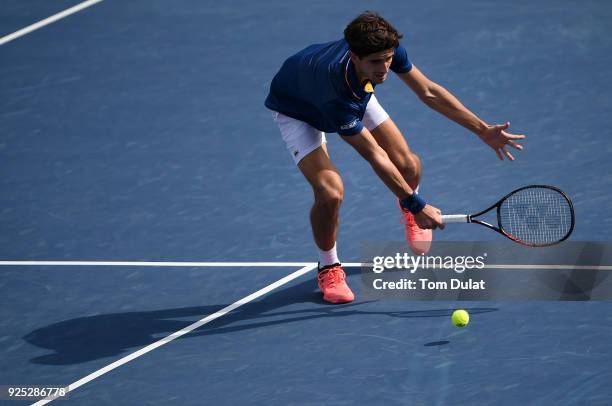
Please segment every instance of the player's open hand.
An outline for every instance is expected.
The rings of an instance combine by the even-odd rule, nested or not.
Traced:
[[[513,134],[504,131],[509,128],[510,123],[508,122],[504,124],[490,126],[478,136],[495,151],[500,160],[504,160],[505,157],[512,161],[516,158],[507,150],[508,145],[518,150],[522,150],[524,147],[515,141],[526,138],[526,136]]]
[[[420,212],[414,215],[414,218],[418,226],[423,229],[435,229],[437,228],[444,229],[444,224],[441,215],[441,211],[435,207],[427,204]]]

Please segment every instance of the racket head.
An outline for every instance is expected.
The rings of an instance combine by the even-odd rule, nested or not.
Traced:
[[[518,189],[508,194],[497,203],[497,215],[499,230],[505,236],[520,244],[533,247],[542,247],[554,245],[567,239],[572,232],[575,224],[575,215],[573,205],[570,198],[562,191],[554,186],[544,185],[530,185]]]

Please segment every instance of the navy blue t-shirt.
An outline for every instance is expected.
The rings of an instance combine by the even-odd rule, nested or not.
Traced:
[[[349,46],[344,39],[327,43],[311,45],[286,60],[272,81],[269,94],[265,102],[267,108],[308,123],[321,131],[330,133],[336,132],[342,135],[355,135],[363,129],[362,119],[372,93],[367,93],[357,79],[353,64],[350,60]],[[395,51],[390,69],[397,73],[409,72],[412,67],[404,47],[399,45]]]

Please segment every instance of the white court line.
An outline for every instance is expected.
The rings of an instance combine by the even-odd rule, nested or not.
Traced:
[[[606,265],[543,265],[538,264],[528,265],[501,265],[485,265],[484,268],[489,269],[525,269],[529,270],[540,269],[570,270],[612,270],[612,266]]]
[[[469,270],[490,269],[507,269],[530,270],[544,269],[551,270],[603,270],[612,271],[612,265],[571,265],[549,264],[492,264],[486,265],[486,264],[481,268],[474,266]],[[453,269],[445,266],[427,266],[419,264],[416,268],[427,269]],[[343,265],[347,267],[352,266],[372,266],[372,263],[348,263]],[[414,267],[411,263],[409,268],[414,269]],[[395,269],[404,269],[402,268],[392,268]]]
[[[118,266],[127,267],[131,266],[138,267],[300,267],[312,265],[314,262],[151,262],[129,261],[0,261],[0,266],[111,266]]]
[[[88,7],[95,5],[95,4],[104,0],[89,0],[84,2],[63,11],[24,28],[17,31],[13,33],[0,38],[0,45],[2,45],[27,34],[31,32],[68,16]]]
[[[305,274],[317,268],[317,264],[310,264],[259,290],[216,312],[166,337],[143,348],[120,359],[88,375],[67,386],[67,392],[70,392],[87,383],[105,374],[110,371],[119,367],[180,337],[216,319],[221,317],[234,310]],[[32,405],[43,405],[55,400],[51,398],[45,398]]]
[[[0,261],[0,266],[107,266],[111,267],[115,266],[128,267],[302,267],[316,265],[316,263],[308,262],[140,262],[118,261]],[[522,269],[526,270],[545,269],[570,270],[612,270],[612,265],[575,265],[553,264],[485,264],[484,269]],[[368,263],[351,262],[342,264],[347,267],[373,266],[373,263]],[[429,269],[436,269],[441,267],[429,266]],[[418,268],[425,268],[422,264]]]

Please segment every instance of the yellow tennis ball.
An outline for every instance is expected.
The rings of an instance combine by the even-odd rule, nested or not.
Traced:
[[[469,313],[465,310],[459,309],[461,310],[455,310],[452,314],[451,318],[453,323],[456,327],[466,327],[469,322]]]

